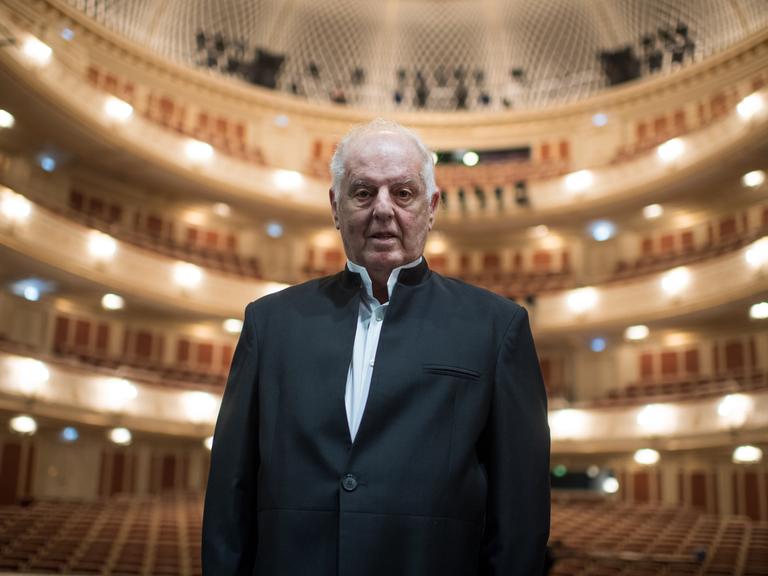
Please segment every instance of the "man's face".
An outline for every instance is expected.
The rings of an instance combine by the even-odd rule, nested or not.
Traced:
[[[361,135],[351,142],[346,156],[345,173],[340,190],[330,190],[330,199],[335,224],[340,230],[346,254],[351,261],[364,267],[371,272],[386,272],[415,260],[422,255],[428,233],[434,222],[438,193],[433,194],[432,198],[427,198],[420,174],[422,156],[416,145],[403,135],[392,132],[375,132]]]

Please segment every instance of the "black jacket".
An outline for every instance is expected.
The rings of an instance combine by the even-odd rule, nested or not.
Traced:
[[[424,262],[415,268],[402,270],[384,319],[368,400],[354,445],[349,437],[344,398],[357,321],[361,287],[359,275],[348,271],[293,287],[249,303],[216,427],[203,524],[203,565],[205,576],[407,576],[538,575],[542,572],[549,527],[549,437],[545,393],[525,309],[485,290],[431,272]]]

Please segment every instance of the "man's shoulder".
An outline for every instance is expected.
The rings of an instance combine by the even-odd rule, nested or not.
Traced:
[[[437,292],[450,301],[458,303],[463,307],[494,314],[515,316],[524,308],[515,302],[498,294],[456,278],[444,276],[433,272],[432,277],[437,288]]]
[[[320,297],[338,283],[339,278],[339,274],[317,278],[289,286],[262,296],[249,303],[247,308],[254,311],[265,312],[271,309],[284,309],[285,307],[297,302],[301,302],[305,303],[315,298]]]

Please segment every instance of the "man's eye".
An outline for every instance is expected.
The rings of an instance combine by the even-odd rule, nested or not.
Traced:
[[[354,196],[357,198],[364,199],[369,198],[371,195],[370,191],[366,189],[359,189],[354,192]]]
[[[396,194],[397,194],[398,198],[405,199],[409,199],[412,195],[412,191],[409,189],[402,189],[398,190]]]

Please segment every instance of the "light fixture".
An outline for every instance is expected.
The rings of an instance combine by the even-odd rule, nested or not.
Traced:
[[[97,259],[102,260],[108,260],[112,258],[116,252],[117,248],[117,243],[114,238],[99,231],[92,230],[89,237],[88,247],[89,253]]]
[[[0,128],[9,129],[13,127],[15,123],[15,117],[9,112],[3,109],[0,109]]]
[[[113,96],[108,96],[105,101],[104,108],[106,115],[113,120],[120,122],[126,122],[133,116],[133,107],[128,102]]]
[[[202,279],[202,272],[200,268],[194,264],[183,262],[179,262],[174,266],[173,273],[175,282],[179,285],[186,288],[192,288],[199,284]]]
[[[586,475],[590,478],[594,479],[595,478],[600,474],[600,468],[596,465],[590,465],[586,470]]]
[[[184,151],[188,159],[194,163],[202,163],[210,161],[212,159],[214,152],[213,148],[209,143],[194,139],[189,139],[185,144]]]
[[[676,296],[682,293],[690,283],[690,273],[686,267],[677,267],[664,274],[661,280],[662,289],[670,296]]]
[[[568,471],[567,467],[566,466],[562,464],[558,464],[553,468],[552,473],[555,477],[560,478],[561,478],[567,475]]]
[[[663,213],[663,207],[659,204],[651,204],[644,207],[642,212],[645,219],[651,220],[659,218]]]
[[[287,115],[283,114],[279,114],[275,116],[274,120],[274,124],[278,127],[282,128],[287,127],[290,121],[289,117]]]
[[[29,285],[24,287],[23,292],[23,296],[26,300],[34,302],[38,301],[40,297],[40,292],[39,288],[33,285]]]
[[[657,148],[657,155],[661,161],[667,163],[672,162],[680,157],[685,152],[685,146],[682,140],[678,138],[673,138],[661,144]]]
[[[594,352],[598,353],[604,351],[606,348],[607,344],[605,339],[601,337],[594,337],[590,342],[590,349]]]
[[[744,464],[757,463],[762,460],[763,452],[761,448],[751,445],[741,445],[734,449],[732,456],[732,461],[735,463]]]
[[[592,124],[597,127],[602,127],[608,124],[608,116],[604,113],[597,113],[592,116]]]
[[[639,464],[643,465],[648,466],[654,465],[658,463],[660,459],[660,455],[658,451],[648,448],[646,448],[637,450],[634,454],[634,461]]]
[[[762,237],[751,244],[745,253],[745,258],[750,267],[757,269],[763,266],[768,260],[768,237]]]
[[[636,418],[636,421],[644,433],[652,435],[670,432],[675,427],[676,421],[676,413],[672,406],[667,404],[648,404],[641,409]]]
[[[752,408],[752,398],[743,394],[728,394],[718,403],[717,411],[722,423],[729,427],[738,427],[743,425],[747,418]]]
[[[553,438],[560,439],[565,439],[579,437],[584,435],[588,428],[589,420],[588,414],[580,410],[572,409],[563,409],[550,413],[550,425]]]
[[[274,221],[268,223],[266,227],[266,234],[271,238],[280,238],[283,234],[284,230],[282,225],[279,223]]]
[[[14,192],[6,188],[0,193],[0,211],[8,220],[15,221],[26,221],[30,215],[32,210],[32,206],[31,202],[21,195]]]
[[[572,192],[579,192],[587,189],[593,184],[594,180],[593,173],[589,170],[580,170],[566,175],[564,180],[566,188],[567,189]]]
[[[222,202],[218,202],[212,205],[212,211],[218,216],[224,218],[228,218],[231,214],[231,207],[227,204]]]
[[[242,330],[243,325],[243,321],[239,319],[233,318],[228,318],[223,323],[223,328],[227,333],[234,334],[239,334]]]
[[[30,397],[38,393],[44,385],[50,378],[50,372],[46,364],[39,360],[31,358],[20,358],[14,360],[11,364],[12,381],[15,382],[18,389],[23,395]]]
[[[591,287],[585,287],[570,291],[566,299],[568,307],[576,314],[581,314],[592,308],[596,305],[598,298],[597,291]]]
[[[590,224],[589,229],[590,233],[594,240],[600,242],[608,240],[614,236],[616,232],[616,227],[613,222],[606,220],[598,220]]]
[[[462,156],[462,163],[466,166],[471,167],[477,165],[479,161],[479,156],[476,152],[472,151],[466,151]]]
[[[101,397],[101,403],[104,408],[113,411],[120,411],[124,410],[128,403],[138,397],[138,390],[129,380],[122,378],[107,378],[104,380]]]
[[[293,170],[276,169],[273,175],[273,181],[275,185],[279,190],[288,191],[299,189],[303,183],[303,177],[300,172]]]
[[[648,337],[649,333],[649,328],[645,325],[634,325],[626,328],[624,334],[624,335],[627,340],[635,341],[642,340]]]
[[[104,309],[109,310],[119,310],[124,308],[125,303],[124,299],[120,296],[116,294],[112,293],[107,293],[102,297],[101,301],[101,305]]]
[[[206,392],[198,391],[191,391],[183,393],[182,401],[186,415],[190,421],[196,423],[209,422],[215,420],[217,403],[213,395]]]
[[[207,437],[203,440],[203,444],[207,450],[211,451],[212,449],[214,437],[212,435]]]
[[[20,415],[13,418],[9,422],[9,426],[12,431],[24,435],[34,435],[38,428],[37,423],[31,416],[25,415]]]
[[[759,320],[768,318],[768,302],[764,301],[752,305],[750,308],[749,313],[750,318]]]
[[[24,41],[21,48],[22,53],[34,64],[38,66],[44,66],[49,63],[52,53],[52,48],[35,37],[30,35]]]
[[[41,169],[48,173],[52,172],[56,169],[57,163],[54,157],[47,153],[43,153],[38,156],[38,162]]]
[[[68,427],[63,428],[59,434],[60,441],[67,443],[71,443],[76,442],[79,438],[79,433],[77,429],[71,426],[66,426]]]
[[[764,105],[762,97],[758,94],[754,93],[743,98],[737,105],[736,108],[738,114],[742,119],[747,120],[751,118],[761,111]]]
[[[601,486],[602,491],[608,494],[614,494],[618,492],[620,488],[619,482],[614,476],[609,476],[604,479]]]
[[[131,432],[127,428],[121,427],[117,427],[109,431],[108,436],[109,440],[116,444],[123,446],[130,445],[132,441],[132,436]]]
[[[540,239],[546,237],[549,233],[549,228],[545,225],[541,224],[528,228],[528,236],[535,239]]]
[[[741,177],[741,182],[744,187],[756,188],[762,185],[765,181],[766,176],[764,170],[755,170],[746,173]]]
[[[68,42],[74,39],[75,35],[74,31],[70,28],[66,27],[61,30],[60,34],[61,38]]]

